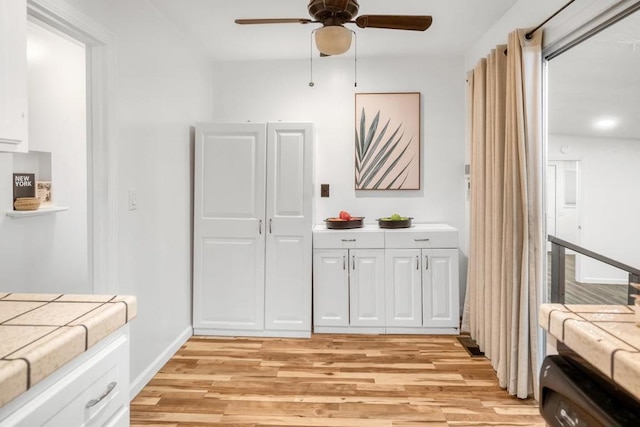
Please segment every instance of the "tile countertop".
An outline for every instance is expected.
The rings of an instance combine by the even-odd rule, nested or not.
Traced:
[[[0,407],[1,407],[110,334],[133,319],[137,313],[137,299],[131,296],[96,295],[46,294],[32,294],[0,293]]]
[[[618,305],[581,305],[541,304],[539,312],[539,324],[547,333],[566,345],[609,378],[640,400],[640,327],[636,326],[634,306]]]

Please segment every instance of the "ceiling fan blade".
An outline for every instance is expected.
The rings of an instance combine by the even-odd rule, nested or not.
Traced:
[[[272,19],[236,19],[234,23],[243,25],[246,24],[272,24],[293,23],[298,23],[305,24],[315,22],[309,19],[301,18],[276,18]]]
[[[424,31],[430,27],[432,23],[432,16],[408,15],[361,15],[355,19],[356,25],[361,28],[372,28],[395,29],[403,30]]]

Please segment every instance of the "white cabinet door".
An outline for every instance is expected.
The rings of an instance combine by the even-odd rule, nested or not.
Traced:
[[[264,243],[266,228],[264,217],[265,195],[265,124],[239,124],[214,124],[198,126],[196,130],[194,192],[194,327],[247,330],[262,330],[264,325]]]
[[[27,11],[26,0],[0,0],[0,151],[27,152],[27,87],[26,34]]]
[[[267,146],[266,241],[265,325],[265,329],[304,331],[311,331],[311,280],[312,246],[311,242],[312,220],[311,206],[312,186],[311,172],[312,138],[312,128],[310,123],[268,123],[267,128]]]
[[[423,275],[423,327],[459,327],[459,294],[458,271],[458,249],[422,249]]]
[[[422,326],[422,286],[421,249],[391,249],[386,251],[385,256],[386,291],[386,325],[390,327],[417,327]]]
[[[348,249],[316,249],[313,253],[313,314],[315,326],[349,326],[349,292]]]
[[[385,310],[384,249],[355,249],[349,250],[350,300],[350,326],[385,326]]]

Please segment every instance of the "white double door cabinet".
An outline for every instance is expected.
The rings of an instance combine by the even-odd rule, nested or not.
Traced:
[[[194,193],[194,330],[195,334],[266,336],[309,336],[311,328],[311,267],[312,125],[308,123],[279,123],[204,124],[196,126]]]
[[[314,251],[314,302],[315,326],[330,326],[378,327],[382,329],[385,325],[384,300],[385,296],[384,279],[384,249],[319,249]]]
[[[387,327],[456,327],[459,321],[458,312],[455,308],[458,303],[457,280],[458,274],[457,249],[387,249],[386,254],[386,305]]]

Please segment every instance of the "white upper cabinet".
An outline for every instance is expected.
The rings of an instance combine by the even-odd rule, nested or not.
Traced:
[[[27,92],[26,31],[27,13],[26,0],[0,0],[0,151],[11,152],[28,152],[27,131]]]

